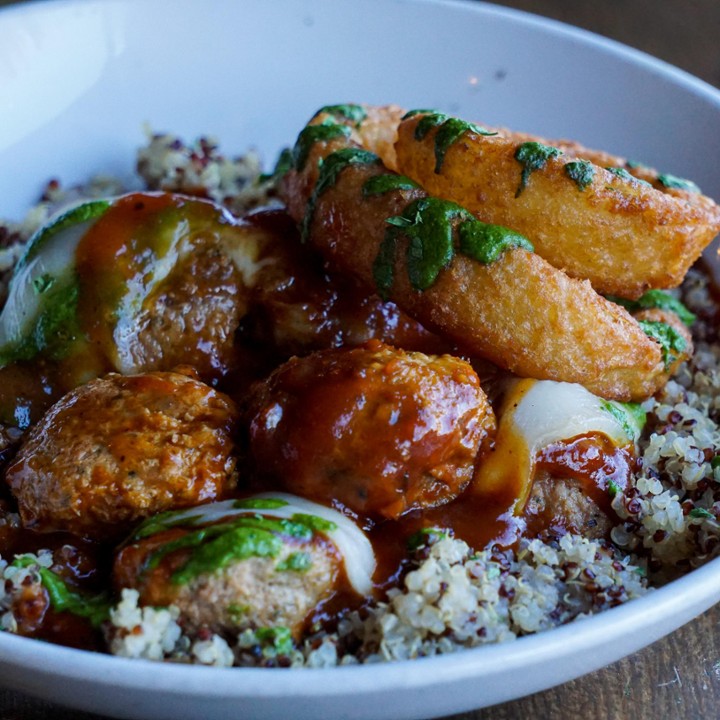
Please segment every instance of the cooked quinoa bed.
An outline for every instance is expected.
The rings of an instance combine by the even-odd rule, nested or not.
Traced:
[[[396,587],[389,590],[385,599],[345,614],[331,633],[314,627],[299,645],[282,629],[245,630],[231,637],[208,631],[191,634],[184,628],[177,607],[139,607],[137,589],[125,589],[110,611],[109,652],[119,656],[219,666],[317,667],[400,660],[446,653],[490,643],[503,642],[568,623],[632,600],[720,555],[720,340],[717,333],[718,306],[701,269],[691,270],[678,294],[697,319],[693,327],[695,352],[658,395],[642,404],[648,419],[639,443],[640,469],[627,490],[616,494],[611,505],[622,522],[610,531],[612,542],[588,539],[572,533],[520,541],[517,550],[473,548],[439,528],[426,534],[413,552]],[[237,213],[273,200],[274,188],[270,181],[259,182],[260,162],[253,154],[231,160],[220,154],[217,143],[205,138],[190,146],[169,134],[152,135],[138,157],[138,171],[146,188],[202,193]],[[7,282],[29,236],[56,209],[72,199],[120,193],[114,180],[101,178],[84,187],[65,191],[55,180],[49,184],[40,204],[20,223],[0,222],[0,307],[7,296]],[[20,568],[0,559],[0,626],[11,633],[18,627],[11,610],[14,599],[42,583],[42,570],[53,565],[51,550],[38,550]],[[5,513],[2,523],[20,523],[17,514]],[[7,440],[0,433],[0,450]]]

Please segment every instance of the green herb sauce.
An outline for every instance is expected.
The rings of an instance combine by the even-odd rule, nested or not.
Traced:
[[[614,175],[626,181],[643,185],[651,187],[650,183],[646,181],[636,177],[630,173],[624,168],[618,167],[608,167],[605,169]]]
[[[436,161],[434,170],[435,174],[440,172],[448,149],[468,131],[479,135],[488,136],[498,135],[494,131],[489,131],[475,124],[440,113],[431,113],[421,118],[416,126],[414,136],[416,140],[420,141],[424,139],[431,130],[437,127],[434,144]]]
[[[531,174],[536,171],[544,168],[548,160],[562,155],[562,151],[557,148],[545,145],[534,141],[530,141],[522,144],[517,148],[514,157],[522,165],[521,178],[520,183],[514,197],[518,198],[526,187]]]
[[[459,244],[459,251],[463,254],[484,264],[495,263],[506,250],[518,247],[533,252],[534,248],[530,242],[521,234],[502,226],[482,223],[478,221],[461,223],[458,228]]]
[[[310,225],[314,216],[316,203],[321,195],[335,184],[341,172],[350,165],[363,164],[381,164],[378,156],[368,151],[359,148],[347,147],[336,151],[327,156],[320,167],[319,176],[311,197],[308,203],[301,227],[301,242],[306,242],[309,236]]]
[[[172,584],[185,584],[201,574],[213,572],[224,568],[233,563],[253,557],[276,558],[288,538],[305,542],[310,541],[316,533],[327,533],[337,529],[336,524],[314,515],[296,513],[290,519],[266,517],[259,514],[243,515],[227,521],[201,527],[165,544],[156,550],[148,557],[145,569],[151,570],[157,567],[164,557],[173,552],[184,550],[190,551],[188,559],[171,577]],[[290,562],[299,565],[286,568],[299,571],[303,560],[299,557]],[[266,504],[264,509],[271,509],[271,505]],[[282,506],[274,503],[273,508]],[[263,503],[263,499],[258,499],[258,503]]]
[[[300,132],[292,152],[292,160],[294,168],[298,171],[303,171],[312,148],[317,142],[326,141],[338,137],[349,137],[351,133],[351,129],[344,125],[334,123],[328,120],[316,125],[308,125]]]
[[[278,498],[249,498],[237,500],[233,503],[233,507],[239,509],[275,509],[287,506],[289,502]]]
[[[77,312],[79,297],[79,284],[76,276],[73,272],[69,277],[47,284],[42,291],[43,297],[38,313],[19,342],[13,343],[0,348],[0,367],[19,361],[32,359],[42,352],[51,360],[60,360],[69,355],[74,342],[82,337]]]
[[[607,299],[625,308],[631,313],[643,309],[651,309],[655,308],[672,311],[676,314],[685,325],[690,326],[696,320],[696,316],[678,299],[665,291],[659,290],[649,290],[637,300],[630,300],[614,296],[607,296]]]
[[[564,168],[565,172],[572,181],[576,184],[580,191],[584,191],[592,182],[595,176],[595,168],[589,161],[581,160],[575,160],[567,163]]]
[[[312,565],[312,556],[306,552],[297,552],[289,554],[285,560],[277,564],[275,569],[282,572],[285,571],[299,572],[300,573],[308,571]]]
[[[674,328],[667,323],[656,321],[637,321],[646,335],[661,345],[663,361],[666,369],[677,358],[679,354],[686,349],[687,343],[684,337]]]
[[[348,120],[354,123],[358,129],[367,116],[367,111],[361,105],[355,104],[338,104],[336,105],[330,105],[322,107],[315,115],[326,114],[333,116],[337,119],[343,119]]]
[[[692,181],[669,174],[659,174],[657,180],[664,188],[684,190],[690,192],[697,193],[701,192],[700,188]]]
[[[639,435],[646,422],[646,414],[639,403],[624,403],[616,401],[601,400],[601,407],[616,419],[622,427],[629,440],[635,441]]]
[[[459,252],[485,264],[496,261],[505,249],[520,247],[532,251],[532,245],[522,236],[506,228],[482,223],[459,205],[439,198],[427,197],[410,202],[401,215],[387,218],[388,228],[373,266],[373,276],[379,295],[386,300],[394,282],[394,269],[398,236],[402,235],[408,239],[406,262],[409,280],[413,288],[422,292],[433,285],[442,269],[450,264],[456,251],[455,237],[457,233]]]
[[[366,198],[387,193],[396,190],[407,190],[416,189],[420,186],[410,179],[404,176],[395,174],[382,174],[370,177],[364,184],[362,189],[363,197]]]
[[[315,515],[300,513],[296,513],[291,516],[291,522],[310,528],[313,532],[322,533],[328,533],[337,530],[337,526],[336,523]]]
[[[25,568],[33,566],[37,566],[37,572],[43,585],[47,591],[51,606],[56,612],[67,612],[88,619],[93,626],[97,627],[108,618],[111,602],[106,594],[86,596],[71,590],[61,577],[47,568],[38,565],[35,559],[24,555],[16,556],[12,566]]]
[[[293,649],[292,635],[288,628],[281,626],[274,627],[258,628],[254,634],[260,644],[266,644],[272,647],[275,652],[279,655],[289,655]]]

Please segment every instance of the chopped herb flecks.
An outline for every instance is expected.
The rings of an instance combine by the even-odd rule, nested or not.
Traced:
[[[536,171],[542,169],[546,164],[549,159],[561,156],[563,152],[557,148],[549,146],[533,141],[521,144],[516,150],[514,157],[522,166],[521,177],[520,183],[514,197],[519,197],[522,192],[526,187],[531,174]]]
[[[689,326],[696,320],[696,316],[678,299],[672,295],[662,290],[653,289],[648,291],[636,300],[630,300],[614,296],[607,296],[607,299],[625,308],[630,312],[636,312],[642,309],[651,309],[655,308],[672,311],[677,315],[684,324]]]
[[[669,174],[660,174],[657,179],[660,184],[665,187],[671,189],[678,189],[696,193],[700,193],[701,191],[699,187],[692,181]]]
[[[630,173],[624,168],[616,167],[608,167],[605,169],[614,175],[624,180],[648,186],[652,185],[648,182],[636,177]]]
[[[646,335],[660,344],[661,348],[663,361],[666,369],[678,358],[679,354],[685,350],[687,346],[687,342],[683,336],[674,328],[670,325],[666,323],[658,321],[637,321]]]
[[[360,126],[367,116],[367,112],[363,106],[356,104],[338,104],[325,106],[318,111],[315,115],[326,114],[333,116],[339,120],[348,120],[354,123],[356,127]]]
[[[565,166],[565,172],[568,176],[577,186],[582,192],[591,184],[595,174],[595,167],[588,161],[580,160],[568,162]]]
[[[437,127],[434,144],[435,148],[435,174],[440,172],[448,149],[465,134],[469,132],[485,136],[497,135],[496,131],[490,131],[472,123],[440,113],[430,113],[421,118],[418,122],[415,129],[415,140],[421,141],[433,128]]]
[[[407,237],[406,265],[409,279],[413,289],[422,291],[432,286],[443,269],[449,265],[457,251],[484,264],[495,262],[504,251],[513,247],[520,247],[532,252],[532,246],[525,237],[504,227],[482,223],[466,210],[457,204],[437,198],[427,197],[410,202],[401,215],[391,217],[386,220],[388,227],[373,267],[373,274],[378,292],[386,300],[394,282],[394,270],[396,258],[397,239],[401,236]]]
[[[334,123],[328,119],[317,125],[309,125],[304,128],[299,135],[292,151],[292,159],[294,167],[297,171],[302,171],[304,168],[312,148],[317,142],[326,141],[338,137],[349,137],[351,133],[351,129],[344,125]]]

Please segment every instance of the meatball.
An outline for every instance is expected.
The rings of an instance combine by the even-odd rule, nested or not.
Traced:
[[[212,238],[195,239],[193,249],[178,265],[152,298],[146,304],[135,321],[135,336],[126,349],[132,359],[132,371],[139,372],[170,369],[181,363],[194,366],[204,380],[213,380],[222,377],[233,367],[235,357],[234,346],[234,335],[246,310],[243,286],[237,269],[225,250]]]
[[[234,335],[246,310],[247,294],[244,266],[251,266],[257,249],[257,230],[232,220],[220,207],[206,201],[165,193],[134,193],[117,199],[83,236],[76,251],[76,268],[80,283],[79,313],[82,325],[98,347],[104,348],[114,370],[127,374],[171,369],[180,362],[194,366],[205,381],[217,380],[225,375],[234,363]]]
[[[279,484],[292,493],[322,501],[336,503],[363,515],[396,518],[409,510],[440,505],[454,499],[470,481],[478,452],[495,431],[495,418],[472,367],[464,361],[447,355],[439,357],[401,351],[374,340],[359,348],[322,351],[303,358],[294,358],[279,368],[263,383],[255,387],[249,401],[249,452],[259,472],[271,486]]]
[[[527,536],[534,537],[548,533],[561,535],[568,531],[578,533],[591,539],[607,538],[614,524],[612,517],[607,508],[599,504],[586,493],[581,480],[572,478],[556,478],[544,472],[539,472],[534,479],[532,490],[523,514],[527,524]]]
[[[335,544],[335,533],[343,531],[352,544],[370,545],[358,527],[348,530],[325,518],[335,516],[346,525],[351,522],[332,509],[321,508],[324,517],[310,514],[314,504],[286,495],[287,501],[275,498],[253,498],[245,508],[242,501],[213,504],[177,515],[171,514],[150,519],[117,554],[113,572],[115,589],[133,588],[139,591],[141,605],[162,606],[175,605],[180,611],[182,625],[190,635],[206,629],[219,633],[236,632],[243,628],[288,627],[296,638],[301,634],[307,617],[317,605],[343,587],[344,567],[343,543]]]
[[[237,483],[232,436],[237,415],[232,400],[191,377],[176,373],[159,372],[133,376],[107,375],[70,392],[54,405],[30,432],[7,471],[6,479],[17,500],[24,526],[43,532],[64,530],[88,537],[101,538],[121,532],[130,522],[165,509],[195,505],[228,495]]]

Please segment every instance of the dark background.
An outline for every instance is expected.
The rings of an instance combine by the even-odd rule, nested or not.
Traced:
[[[607,668],[557,688],[493,708],[463,714],[452,720],[564,720],[570,718],[601,720],[658,718],[662,720],[710,720],[720,717],[720,605],[692,623],[652,646]],[[649,53],[685,70],[720,88],[720,0],[499,0],[497,4],[543,15],[593,31]],[[90,720],[96,716],[64,710],[10,691],[0,691],[0,720]],[[13,4],[7,0],[0,0],[0,6]]]

